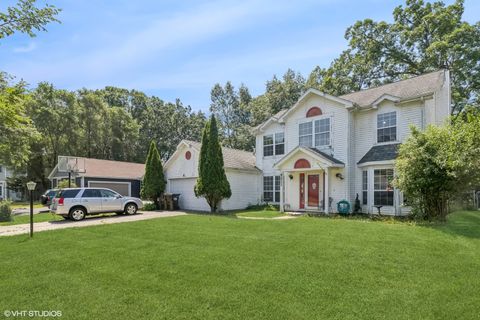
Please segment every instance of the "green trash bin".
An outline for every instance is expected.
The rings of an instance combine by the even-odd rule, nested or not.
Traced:
[[[337,211],[342,215],[348,215],[350,212],[351,205],[350,204],[347,200],[342,200],[337,203]]]

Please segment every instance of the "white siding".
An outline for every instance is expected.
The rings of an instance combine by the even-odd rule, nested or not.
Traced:
[[[173,193],[180,193],[179,205],[181,209],[200,211],[209,211],[210,209],[204,198],[196,198],[194,191],[194,187],[198,173],[198,167],[199,151],[191,147],[181,146],[180,147],[169,163],[165,170],[165,174],[167,181],[167,191]],[[226,210],[243,209],[252,204],[259,204],[261,195],[260,180],[261,172],[241,171],[227,168],[226,171],[227,178],[230,184],[232,195],[230,199],[223,200],[220,206],[221,210]],[[185,154],[188,150],[191,154],[191,159],[186,159]]]

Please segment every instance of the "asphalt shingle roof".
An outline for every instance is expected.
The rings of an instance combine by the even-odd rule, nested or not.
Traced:
[[[251,152],[235,149],[224,147],[222,147],[222,152],[224,160],[224,167],[227,168],[249,170],[253,170],[258,171],[259,169],[255,166],[256,162],[255,155]],[[195,141],[183,140],[188,144],[195,148],[195,149],[200,150],[201,148],[201,143]]]
[[[85,158],[85,173],[79,173],[78,176],[93,177],[118,178],[138,180],[142,178],[145,172],[145,164],[128,162],[120,161],[106,160],[90,158]]]
[[[394,160],[398,155],[398,147],[400,146],[400,143],[395,144],[379,145],[372,147],[361,159],[358,164],[369,162],[392,160]]]
[[[387,94],[403,99],[413,98],[416,97],[431,93],[438,89],[443,83],[445,75],[445,70],[440,70],[403,80],[351,93],[340,96],[342,98],[353,102],[361,106],[368,106],[383,95]]]
[[[309,147],[310,150],[318,154],[334,163],[339,164],[340,164],[344,165],[345,164],[341,161],[326,153],[319,150],[318,149]]]

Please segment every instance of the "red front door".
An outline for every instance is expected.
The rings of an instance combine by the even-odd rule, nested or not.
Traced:
[[[300,175],[300,184],[299,197],[300,201],[299,205],[300,209],[304,209],[305,207],[305,175],[306,174],[302,173]]]
[[[308,175],[308,206],[311,207],[318,207],[319,203],[319,176],[318,174],[316,175]]]

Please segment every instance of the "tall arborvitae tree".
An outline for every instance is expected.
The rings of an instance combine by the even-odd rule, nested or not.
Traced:
[[[141,193],[142,198],[152,200],[155,204],[158,209],[159,207],[159,198],[163,193],[165,189],[165,183],[163,169],[159,152],[154,141],[152,141],[150,145],[145,168],[145,173],[142,186]]]
[[[218,138],[218,132],[217,123],[213,114],[210,120],[205,126],[202,137],[202,145],[200,153],[199,168],[198,166],[199,175],[194,189],[196,197],[204,197],[211,208],[211,212],[216,212],[222,199],[231,197],[231,192],[230,185],[225,174],[222,150]]]

